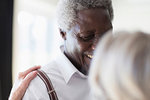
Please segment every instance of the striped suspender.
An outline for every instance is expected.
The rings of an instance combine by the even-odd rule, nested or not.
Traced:
[[[56,93],[51,82],[49,78],[44,71],[40,70],[38,70],[38,75],[42,80],[45,84],[47,89],[50,100],[58,100],[57,94]]]

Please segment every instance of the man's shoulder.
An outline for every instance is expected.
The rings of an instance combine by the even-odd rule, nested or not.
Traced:
[[[41,71],[42,70],[47,74],[55,74],[59,73],[59,66],[58,68],[59,64],[56,60],[52,60],[52,61],[45,65],[41,67]]]
[[[44,98],[48,96],[46,87],[44,83],[39,76],[36,76],[30,83],[28,88],[27,89],[25,94],[23,100],[35,99],[35,98],[39,99],[40,98]],[[50,79],[52,78],[53,79],[52,77],[54,76],[52,75],[59,74],[59,70],[57,68],[57,62],[54,60],[53,60],[44,66],[42,66],[40,70],[42,70],[47,74]]]
[[[37,99],[38,100],[42,98],[44,99],[49,97],[48,96],[46,89],[47,90],[44,83],[43,82],[40,78],[41,77],[36,76],[30,83],[23,98],[23,100],[32,100]]]

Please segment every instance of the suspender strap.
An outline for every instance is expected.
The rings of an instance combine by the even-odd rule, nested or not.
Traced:
[[[42,80],[45,84],[47,89],[47,90],[50,100],[58,100],[57,94],[56,93],[51,82],[49,78],[44,71],[40,70],[38,70],[38,74],[37,74]]]

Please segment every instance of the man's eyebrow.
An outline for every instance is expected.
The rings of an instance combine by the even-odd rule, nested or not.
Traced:
[[[86,33],[90,34],[91,33],[95,33],[97,31],[95,30],[86,30],[88,31],[83,31],[78,34],[81,34]]]

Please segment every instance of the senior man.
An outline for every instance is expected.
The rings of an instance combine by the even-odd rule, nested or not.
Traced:
[[[37,77],[32,80],[24,95],[23,100],[49,100],[50,96],[48,95],[55,91],[55,95],[57,99],[62,100],[91,100],[91,94],[89,84],[87,78],[89,68],[91,60],[93,57],[93,53],[97,44],[98,40],[109,30],[112,29],[112,24],[111,22],[113,18],[113,12],[111,0],[59,0],[57,12],[58,23],[58,27],[61,35],[64,40],[64,45],[62,46],[61,47],[57,57],[53,60],[47,65],[41,68],[41,70],[45,72],[48,76],[48,77],[51,81],[54,91],[49,92],[49,94],[47,92],[47,88],[43,81],[42,81],[40,77]]]

